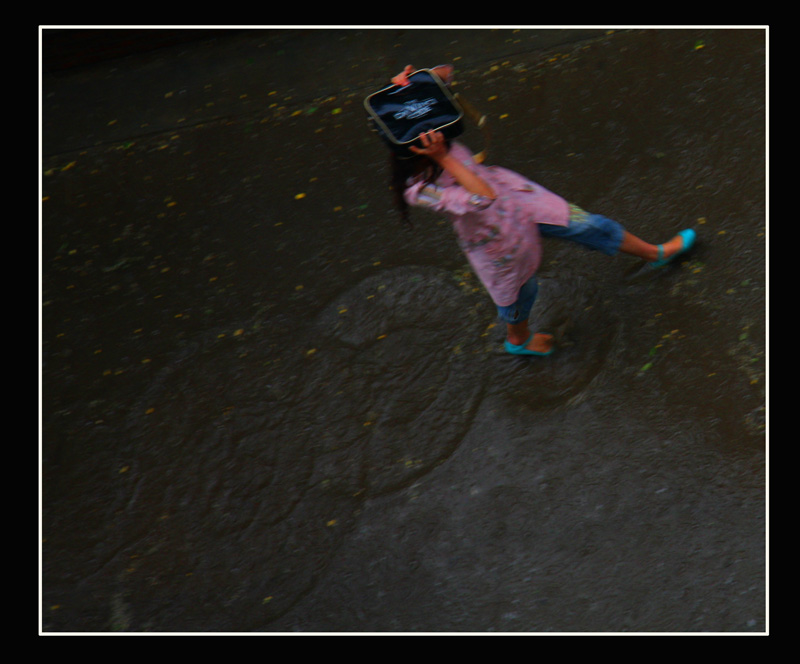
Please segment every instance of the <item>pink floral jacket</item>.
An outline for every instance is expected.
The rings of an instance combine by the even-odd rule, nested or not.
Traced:
[[[496,304],[500,306],[508,306],[516,301],[520,288],[538,270],[542,252],[538,224],[568,225],[570,212],[568,203],[562,198],[536,183],[508,169],[475,163],[469,150],[460,143],[453,143],[450,153],[487,182],[495,192],[497,198],[491,199],[471,193],[459,185],[452,176],[445,172],[433,183],[425,183],[424,178],[410,181],[404,195],[410,205],[424,207],[445,213],[451,221],[460,245],[473,269]]]

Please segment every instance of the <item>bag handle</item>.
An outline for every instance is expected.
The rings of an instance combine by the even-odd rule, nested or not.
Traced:
[[[484,140],[484,149],[473,156],[474,161],[479,164],[484,162],[488,153],[491,138],[486,115],[479,112],[476,107],[466,100],[462,94],[454,91],[453,96],[460,105],[466,114],[476,125],[481,130]],[[449,88],[453,80],[454,68],[452,65],[438,65],[430,69],[431,73],[436,76]]]

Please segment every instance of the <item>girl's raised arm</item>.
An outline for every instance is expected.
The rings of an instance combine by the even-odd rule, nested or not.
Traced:
[[[453,176],[459,184],[471,193],[480,195],[490,199],[496,199],[496,194],[487,182],[470,170],[457,159],[450,154],[443,135],[439,132],[431,132],[419,134],[423,147],[419,148],[413,146],[409,147],[414,153],[426,156],[434,161]]]

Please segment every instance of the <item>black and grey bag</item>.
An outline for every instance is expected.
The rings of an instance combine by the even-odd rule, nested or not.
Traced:
[[[463,122],[464,112],[460,104],[441,79],[431,69],[420,69],[408,75],[408,85],[391,85],[367,96],[364,103],[371,126],[400,158],[409,158],[415,156],[409,148],[413,145],[420,148],[419,134],[429,131],[440,131],[447,140],[460,136],[464,130]]]

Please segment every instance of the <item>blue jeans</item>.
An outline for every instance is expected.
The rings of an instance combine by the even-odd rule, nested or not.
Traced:
[[[542,224],[538,226],[540,234],[544,237],[552,237],[570,240],[578,243],[592,250],[597,250],[611,256],[615,255],[623,241],[624,229],[619,223],[602,215],[589,213],[574,205],[570,205],[570,218],[567,226],[559,226]]]
[[[570,205],[570,218],[567,226],[540,224],[538,228],[541,236],[565,239],[578,243],[591,250],[596,250],[611,256],[616,254],[623,240],[624,228],[617,222],[601,215],[589,213],[574,205]],[[511,324],[526,322],[534,305],[538,291],[538,281],[535,274],[521,288],[516,302],[506,307],[497,306],[499,318],[504,322]]]
[[[509,324],[517,324],[527,321],[538,294],[538,280],[535,273],[521,288],[516,302],[511,305],[503,307],[499,306],[497,308],[500,319]]]

